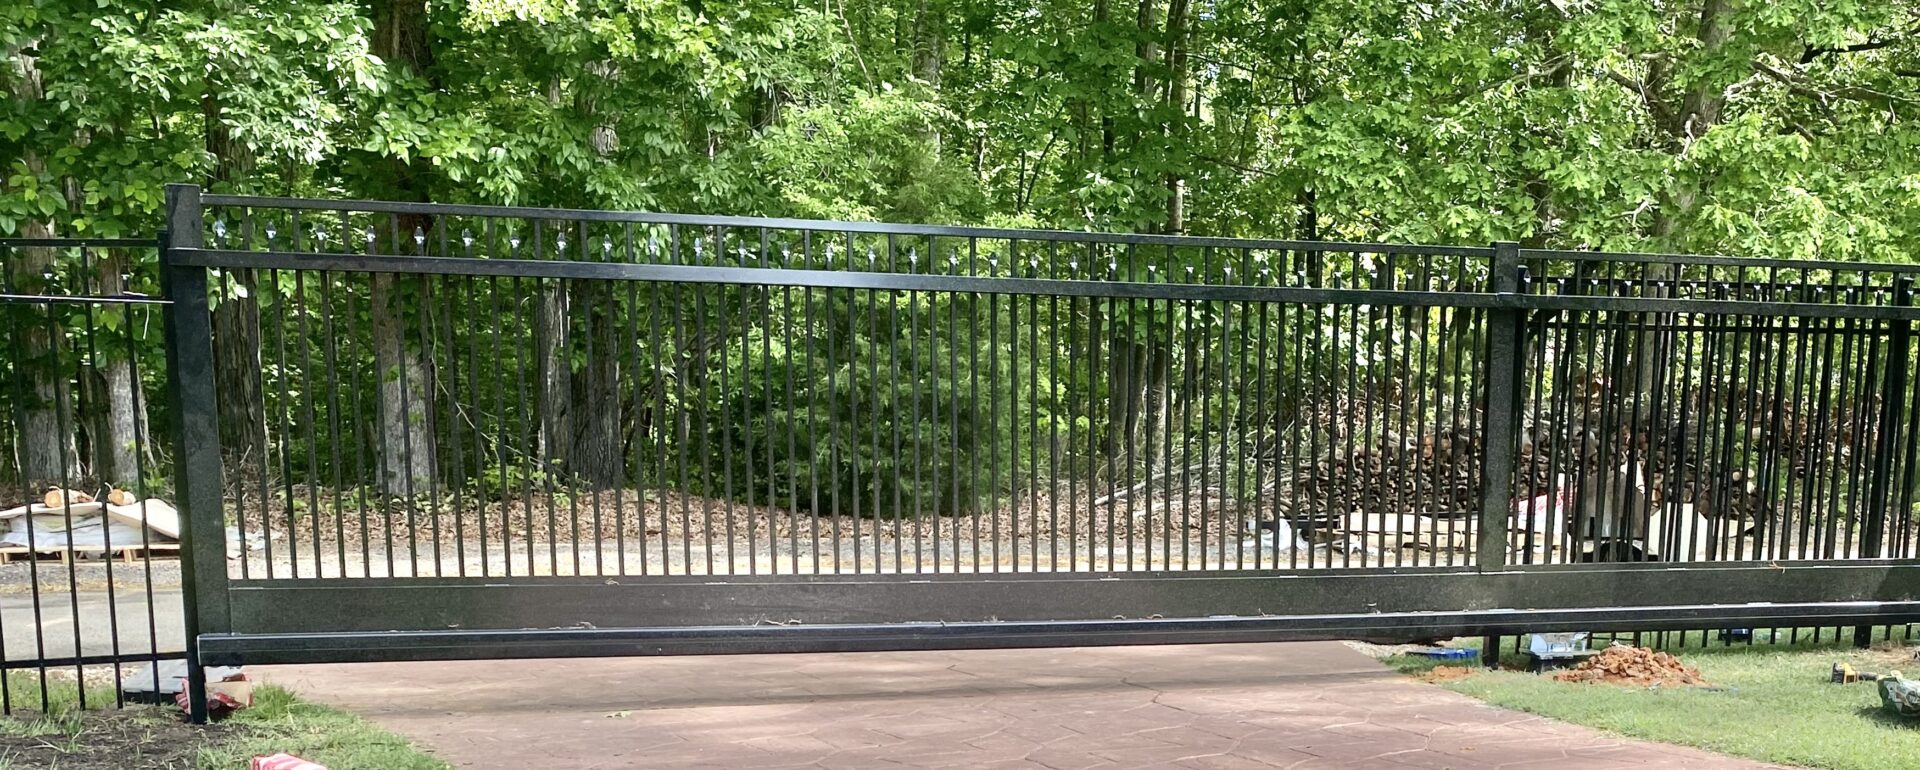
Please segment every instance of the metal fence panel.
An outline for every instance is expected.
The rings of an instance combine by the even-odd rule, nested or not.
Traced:
[[[172,469],[163,446],[170,421],[164,402],[164,372],[157,359],[162,302],[143,268],[157,252],[155,241],[135,239],[0,239],[0,455],[0,671],[0,713],[121,703],[164,688],[157,662],[184,658],[177,546],[171,532]]]
[[[205,196],[199,244],[178,243],[169,264],[207,274],[223,473],[238,560],[206,567],[227,581],[230,628],[207,636],[217,655],[453,656],[478,650],[645,649],[664,628],[710,647],[739,628],[781,623],[896,623],[896,644],[926,644],[923,623],[1136,621],[1137,640],[1170,631],[1174,617],[1237,616],[1276,638],[1334,634],[1327,618],[1379,612],[1398,630],[1521,629],[1533,610],[1592,628],[1653,629],[1800,617],[1791,609],[1722,611],[1752,601],[1807,602],[1824,623],[1896,623],[1910,608],[1913,419],[1902,363],[1913,359],[1908,271],[1882,266],[1524,250],[1141,236],[535,209]],[[503,640],[473,636],[532,626],[571,627]]]

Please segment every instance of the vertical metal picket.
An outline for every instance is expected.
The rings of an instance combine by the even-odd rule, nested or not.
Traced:
[[[1899,447],[1897,436],[1903,423],[1903,408],[1907,400],[1909,359],[1907,353],[1911,338],[1911,322],[1903,318],[1888,321],[1889,333],[1881,401],[1882,405],[1874,453],[1868,505],[1863,518],[1860,556],[1865,559],[1882,557],[1885,523],[1889,512],[1890,482],[1894,472],[1893,459]],[[1895,308],[1912,306],[1913,278],[1901,275],[1895,282],[1891,300]],[[1870,647],[1873,628],[1868,625],[1855,628],[1854,645],[1859,648]]]
[[[181,567],[190,719],[199,724],[207,720],[206,683],[198,652],[200,634],[229,631],[222,475],[210,309],[207,290],[207,268],[181,264],[178,250],[202,247],[204,224],[200,190],[197,186],[175,184],[166,187],[167,218],[161,254],[164,292],[170,301],[165,313],[168,372],[176,418],[177,493],[183,514]]]

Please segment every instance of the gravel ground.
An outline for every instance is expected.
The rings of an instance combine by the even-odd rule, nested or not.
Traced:
[[[36,575],[42,591],[65,592],[72,588],[82,592],[127,591],[144,589],[148,585],[149,563],[151,567],[151,585],[156,588],[177,588],[180,584],[180,567],[178,559],[171,556],[153,558],[150,562],[140,559],[130,564],[118,561],[90,560],[77,562],[71,570],[56,559],[48,558],[35,562],[19,560],[0,566],[0,594],[30,593]]]
[[[292,506],[251,497],[230,505],[256,537],[248,544],[244,572],[249,577],[276,576],[526,575],[711,574],[1160,570],[1292,566],[1377,566],[1413,562],[1415,555],[1388,553],[1380,544],[1324,542],[1309,550],[1275,552],[1243,533],[1267,509],[1214,497],[1133,498],[1110,506],[1084,495],[1056,498],[1038,489],[998,511],[956,516],[822,516],[672,492],[625,490],[573,495],[555,494],[513,501],[361,509],[360,501],[295,488]]]
[[[838,547],[803,539],[796,551],[791,543],[668,541],[663,549],[656,538],[644,550],[630,540],[623,550],[610,540],[597,549],[590,543],[577,548],[565,543],[517,543],[511,546],[442,543],[437,555],[428,542],[410,550],[405,542],[388,551],[377,544],[365,559],[354,542],[343,555],[337,544],[322,542],[317,559],[308,542],[295,559],[278,547],[270,566],[263,552],[250,553],[243,575],[237,560],[229,569],[232,577],[327,577],[567,575],[612,576],[624,575],[825,574],[1076,572],[1271,568],[1326,566],[1340,567],[1393,566],[1391,555],[1329,551],[1278,552],[1235,539],[1227,544],[1223,557],[1218,541],[1207,542],[1204,560],[1198,539],[1172,543],[1171,553],[1162,542],[1128,548],[1125,543],[1082,542],[1074,549],[1063,541],[1056,557],[1050,543],[979,542],[922,541],[917,551],[911,542],[844,536]]]

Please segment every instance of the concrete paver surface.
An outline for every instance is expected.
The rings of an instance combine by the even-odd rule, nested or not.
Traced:
[[[1244,768],[1759,768],[1771,766],[1678,747],[1612,737],[1577,726],[1487,706],[1466,696],[1404,678],[1342,644],[1332,642],[1151,647],[284,666],[263,669],[264,678],[318,700],[350,709],[411,738],[461,768],[601,770],[616,768],[1022,768],[1064,770],[1161,767],[1224,770]]]

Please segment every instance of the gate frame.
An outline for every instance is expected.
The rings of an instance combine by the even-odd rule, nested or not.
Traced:
[[[1726,300],[1528,294],[1523,260],[1595,253],[1523,250],[1514,242],[1436,252],[1492,257],[1491,292],[1451,292],[1106,282],[710,266],[250,251],[203,248],[203,204],[547,217],[987,237],[1037,237],[1029,231],[688,216],[420,204],[203,196],[194,185],[169,185],[164,260],[170,368],[174,381],[184,536],[189,656],[201,665],[217,664],[926,649],[1274,641],[1385,636],[1416,638],[1569,630],[1653,630],[1769,624],[1862,625],[1920,621],[1920,560],[1882,559],[1511,566],[1507,562],[1507,532],[1527,314],[1532,311],[1698,312],[1882,320],[1906,329],[1920,308]],[[315,578],[295,580],[231,580],[226,569],[220,450],[207,275],[209,268],[278,268],[441,275],[532,277],[1028,295],[1465,307],[1488,310],[1485,447],[1475,567],[914,575],[625,576],[618,578]],[[1227,240],[1103,234],[1115,243],[1207,243]],[[1596,589],[1610,596],[1676,597],[1669,603],[1595,605]],[[912,607],[944,607],[957,619],[895,622]],[[204,718],[204,673],[195,665],[190,683],[195,718]],[[1392,249],[1381,245],[1273,241],[1307,249]],[[1751,260],[1689,256],[1701,264],[1752,264]],[[1858,264],[1777,261],[1797,269]],[[1604,255],[1635,261],[1674,259],[1657,255]],[[1074,241],[1084,234],[1044,233],[1049,238]],[[1872,526],[1887,513],[1883,490]]]

